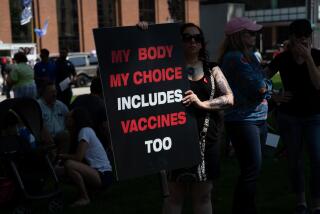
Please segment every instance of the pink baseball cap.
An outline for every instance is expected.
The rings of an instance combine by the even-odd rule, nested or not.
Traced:
[[[243,30],[255,31],[259,31],[262,27],[262,25],[257,24],[253,21],[245,17],[236,17],[234,18],[233,18],[226,24],[225,29],[224,31],[226,35],[230,35]]]

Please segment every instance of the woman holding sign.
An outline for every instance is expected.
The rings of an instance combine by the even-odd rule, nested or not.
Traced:
[[[188,23],[181,26],[180,32],[182,37],[185,57],[187,65],[186,67],[191,90],[186,91],[183,100],[183,104],[193,109],[196,116],[200,139],[200,147],[202,160],[199,166],[192,167],[196,170],[194,181],[187,183],[183,182],[183,177],[189,173],[190,169],[173,171],[169,181],[170,196],[166,202],[164,207],[165,213],[180,213],[184,196],[188,189],[191,191],[192,197],[194,213],[208,214],[212,213],[211,194],[213,185],[211,181],[219,175],[219,158],[220,142],[223,125],[223,115],[221,110],[229,106],[233,105],[233,94],[223,74],[218,66],[214,65],[209,65],[208,60],[207,52],[205,48],[205,42],[202,30],[196,24]]]
[[[200,138],[203,137],[199,144],[201,149],[202,161],[199,166],[195,166],[189,169],[181,169],[170,172],[169,179],[169,187],[170,195],[165,201],[163,209],[163,213],[168,214],[174,213],[175,214],[181,213],[184,198],[189,191],[192,197],[194,213],[199,214],[212,214],[211,193],[213,185],[212,180],[218,175],[219,167],[219,146],[220,136],[222,129],[223,121],[223,117],[220,110],[232,105],[233,103],[233,96],[230,88],[219,67],[215,66],[210,66],[207,59],[207,53],[205,47],[205,42],[202,31],[196,24],[188,23],[181,26],[180,32],[182,37],[185,57],[187,65],[188,78],[190,83],[191,90],[186,91],[183,100],[183,104],[193,109],[196,116]],[[139,26],[144,29],[146,28],[146,23],[140,23]]]

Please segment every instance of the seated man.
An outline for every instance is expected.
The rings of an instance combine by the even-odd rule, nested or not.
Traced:
[[[68,109],[66,105],[60,101],[56,99],[57,95],[56,87],[53,82],[48,82],[42,85],[40,92],[40,98],[37,100],[39,104],[42,111],[43,123],[44,130],[43,131],[43,140],[47,143],[52,143],[54,142],[57,146],[58,152],[65,152],[67,148],[68,142],[68,133],[65,128],[65,117],[68,112]]]

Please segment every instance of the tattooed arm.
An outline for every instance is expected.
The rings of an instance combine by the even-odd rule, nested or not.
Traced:
[[[220,68],[218,67],[214,67],[211,74],[214,77],[216,90],[220,91],[220,96],[215,98],[211,100],[204,101],[204,103],[205,109],[210,110],[217,110],[226,108],[232,106],[234,102],[234,99],[232,91],[229,85]]]
[[[221,95],[220,96],[210,100],[204,101],[200,101],[196,94],[195,94],[190,90],[185,93],[186,96],[183,99],[183,103],[187,106],[193,104],[195,107],[206,110],[218,110],[226,108],[233,105],[234,101],[234,98],[231,90],[227,81],[219,67],[214,67],[212,70],[211,75],[213,75],[215,83],[215,88],[219,91]]]

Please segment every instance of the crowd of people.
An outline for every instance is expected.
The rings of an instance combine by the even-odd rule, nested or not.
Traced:
[[[90,86],[91,94],[78,96],[74,101],[71,106],[72,92],[71,84],[75,81],[76,75],[75,68],[71,62],[67,60],[68,50],[63,48],[60,52],[60,55],[56,61],[49,60],[49,51],[43,48],[40,52],[41,61],[37,62],[33,68],[28,64],[28,60],[24,52],[18,52],[13,56],[14,64],[9,65],[5,61],[3,64],[3,70],[4,84],[7,90],[13,89],[14,98],[28,98],[35,99],[39,105],[42,113],[43,126],[41,132],[41,142],[45,146],[53,146],[54,150],[50,154],[51,161],[54,165],[56,173],[64,180],[71,180],[79,191],[78,197],[71,206],[82,206],[90,203],[89,192],[104,188],[110,186],[112,179],[112,169],[109,158],[112,154],[108,142],[108,130],[106,113],[102,96],[102,88],[100,78],[93,78]],[[29,130],[28,135],[33,135]],[[27,136],[27,140],[32,139]]]
[[[168,172],[169,196],[164,200],[163,214],[177,214],[181,212],[185,196],[191,193],[194,214],[213,214],[212,203],[213,183],[219,175],[220,147],[223,138],[230,139],[241,171],[234,191],[232,214],[256,214],[256,188],[262,164],[262,147],[266,142],[268,131],[266,120],[268,116],[268,101],[272,100],[276,103],[279,132],[288,152],[290,178],[296,197],[295,214],[320,214],[320,51],[312,48],[312,30],[310,22],[304,19],[294,21],[290,24],[288,35],[289,39],[286,49],[276,55],[270,64],[262,66],[261,60],[256,53],[256,36],[263,27],[248,18],[238,17],[230,20],[225,27],[225,39],[221,47],[218,62],[209,62],[204,35],[200,27],[192,23],[183,24],[180,30],[190,90],[186,91],[181,103],[194,112],[198,126],[200,142],[201,163],[193,167]],[[41,60],[32,68],[26,64],[26,56],[22,53],[18,53],[13,57],[16,64],[7,75],[6,82],[8,87],[12,87],[15,97],[26,97],[37,98],[42,111],[44,125],[43,138],[45,142],[57,144],[57,171],[59,175],[69,177],[79,189],[79,196],[72,206],[82,206],[90,203],[88,191],[110,185],[112,180],[111,148],[108,137],[108,127],[101,86],[99,78],[93,79],[91,86],[91,94],[80,96],[71,104],[72,91],[70,85],[76,76],[74,66],[66,58],[68,53],[66,49],[61,50],[59,59],[55,62],[49,61],[49,50],[43,49],[40,54]],[[311,206],[307,205],[303,168],[303,150],[304,144],[308,149],[311,166]],[[274,94],[270,79],[279,71],[283,86],[282,94]],[[148,23],[142,22],[137,25],[144,30],[148,30]],[[67,86],[60,84],[68,79]],[[225,129],[227,137],[222,136]]]
[[[290,177],[293,189],[296,195],[295,214],[320,213],[319,187],[320,151],[319,140],[320,126],[319,120],[320,110],[319,106],[320,96],[320,51],[311,48],[312,27],[309,21],[304,19],[295,21],[290,24],[288,33],[289,39],[286,49],[279,52],[269,64],[264,65],[256,50],[256,36],[263,27],[248,18],[238,17],[230,20],[225,27],[225,40],[221,46],[220,55],[217,63],[209,63],[202,30],[197,26],[191,23],[182,25],[180,33],[182,38],[190,88],[183,99],[183,105],[192,108],[197,120],[200,141],[199,145],[202,159],[199,165],[186,169],[174,170],[168,173],[170,196],[164,200],[163,213],[169,214],[181,213],[182,205],[186,194],[190,193],[192,198],[194,213],[212,213],[211,194],[214,180],[219,173],[219,145],[224,124],[227,137],[231,142],[240,167],[240,174],[234,192],[232,214],[252,214],[257,213],[255,198],[257,182],[260,173],[262,160],[262,147],[266,142],[268,131],[266,120],[268,116],[268,100],[273,100],[277,107],[277,121],[281,137],[287,147],[288,153]],[[308,149],[311,161],[311,194],[312,202],[309,210],[307,203],[304,184],[303,161],[303,148],[305,144]],[[283,86],[282,93],[274,93],[270,78],[279,71]],[[147,23],[142,22],[137,25],[141,28],[147,30]],[[223,109],[224,117],[220,114]]]

